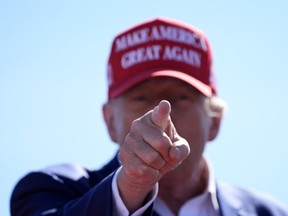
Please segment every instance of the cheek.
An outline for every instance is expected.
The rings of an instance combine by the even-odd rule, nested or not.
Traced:
[[[180,136],[187,140],[192,149],[198,149],[201,151],[204,147],[206,143],[209,139],[210,123],[210,118],[205,114],[207,113],[199,112],[190,112],[190,114],[186,113],[179,114],[178,117],[174,116],[173,117],[175,118],[172,118],[173,121],[177,131]]]
[[[124,141],[127,135],[130,131],[132,122],[137,118],[136,116],[132,115],[128,115],[124,113],[125,114],[119,115],[117,117],[117,121],[115,123],[116,127],[115,127],[117,139],[117,143],[122,144]]]
[[[118,143],[121,144],[123,143],[128,133],[129,133],[131,129],[131,125],[133,121],[142,116],[152,109],[155,108],[146,107],[144,106],[140,108],[137,108],[129,106],[124,108],[124,112],[118,113],[117,119],[118,117],[118,119],[116,123],[117,125],[117,131],[116,131]]]
[[[125,138],[128,133],[128,128],[130,128],[126,126],[129,124],[126,123],[124,119],[120,119],[120,117],[116,124],[115,131],[116,131],[116,135],[117,143],[122,144],[124,142]]]

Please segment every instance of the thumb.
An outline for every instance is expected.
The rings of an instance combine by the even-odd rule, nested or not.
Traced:
[[[158,127],[163,131],[165,130],[169,121],[170,117],[171,107],[170,103],[166,100],[162,100],[159,104],[159,105],[154,108],[151,115],[151,121]]]
[[[174,142],[170,148],[169,152],[169,156],[171,160],[172,161],[176,163],[180,163],[188,156],[190,152],[190,148],[188,142],[184,139],[182,137],[178,136],[176,141]]]

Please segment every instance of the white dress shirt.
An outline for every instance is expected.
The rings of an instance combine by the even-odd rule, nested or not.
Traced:
[[[217,200],[216,189],[216,185],[214,173],[211,166],[207,161],[209,173],[208,185],[205,191],[201,194],[187,201],[183,204],[179,210],[177,216],[195,216],[193,215],[202,216],[220,216],[219,205]],[[132,214],[130,216],[141,216],[154,201],[154,210],[161,216],[176,216],[170,209],[161,199],[157,197],[158,191],[158,183],[157,183],[151,194],[151,196],[146,204]],[[113,179],[112,184],[113,198],[115,208],[113,210],[113,216],[129,216],[129,211],[128,211],[121,198],[119,192],[116,179],[117,179],[118,173],[120,168],[116,172]]]

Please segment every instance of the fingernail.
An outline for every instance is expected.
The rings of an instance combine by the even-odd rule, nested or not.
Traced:
[[[173,161],[178,161],[180,158],[180,149],[178,147],[172,146],[170,152],[171,152],[170,156]]]

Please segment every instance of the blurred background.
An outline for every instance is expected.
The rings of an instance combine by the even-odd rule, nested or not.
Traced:
[[[102,105],[106,100],[107,81],[105,76],[107,57],[113,37],[122,30],[144,20],[159,16],[177,19],[191,24],[201,29],[208,37],[212,46],[214,55],[214,69],[217,75],[219,94],[229,105],[219,137],[207,146],[206,155],[213,162],[217,179],[268,193],[288,205],[288,157],[287,128],[288,116],[287,111],[288,99],[287,72],[288,2],[284,0],[266,1],[209,1],[173,0],[145,1],[107,1],[45,0],[0,0],[0,143],[1,147],[0,168],[1,177],[0,192],[0,216],[9,216],[9,201],[12,190],[18,180],[29,172],[54,164],[69,162],[78,163],[90,168],[99,168],[115,154],[117,146],[110,141],[101,113]]]

